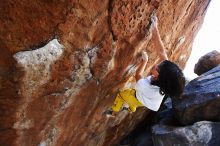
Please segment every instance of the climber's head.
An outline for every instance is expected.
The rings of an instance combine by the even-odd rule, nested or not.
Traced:
[[[162,62],[155,67],[153,74],[155,76],[151,82],[154,85],[156,85],[160,87],[160,93],[168,95],[172,97],[177,97],[181,96],[182,93],[185,85],[185,78],[183,74],[181,69],[174,63],[167,60],[166,60]]]

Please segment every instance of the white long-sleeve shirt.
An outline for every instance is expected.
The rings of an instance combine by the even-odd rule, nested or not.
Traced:
[[[149,109],[154,111],[158,111],[161,104],[164,96],[159,93],[160,88],[157,86],[151,85],[151,77],[153,76],[148,76],[148,77],[138,80],[136,86],[135,85],[136,95],[137,99],[145,106]]]

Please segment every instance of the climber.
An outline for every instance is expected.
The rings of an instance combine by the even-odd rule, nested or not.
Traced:
[[[152,33],[152,41],[155,45],[156,52],[159,56],[159,60],[157,64],[152,67],[149,77],[141,78],[144,71],[148,61],[148,56],[146,52],[142,52],[142,58],[139,66],[136,72],[135,78],[137,82],[134,89],[129,89],[122,91],[118,93],[115,99],[114,104],[111,109],[104,112],[107,116],[114,116],[113,114],[122,110],[127,110],[131,112],[135,112],[137,107],[141,107],[143,106],[153,111],[158,111],[163,99],[164,95],[167,95],[171,97],[178,97],[182,94],[185,83],[185,79],[181,69],[174,63],[168,60],[168,58],[164,46],[160,37],[159,31],[157,25],[157,18],[154,14],[151,18],[151,25],[150,30]]]

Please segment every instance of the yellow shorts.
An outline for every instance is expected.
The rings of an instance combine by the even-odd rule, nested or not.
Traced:
[[[135,95],[135,91],[136,93],[135,89],[128,89],[123,91],[122,91],[118,93],[115,99],[114,104],[112,107],[112,110],[116,112],[119,112],[121,110],[122,106],[124,103],[128,104],[129,108],[129,109],[131,112],[135,112],[137,107],[139,107],[143,106],[137,99]]]

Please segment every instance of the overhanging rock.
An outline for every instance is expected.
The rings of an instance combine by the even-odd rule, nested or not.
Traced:
[[[199,77],[193,80],[187,84],[184,90],[184,92],[181,98],[182,99],[173,100],[174,103],[173,106],[175,113],[176,116],[179,122],[185,125],[194,123],[195,122],[204,120],[219,121],[220,121],[220,70],[220,66],[219,66],[203,74]]]

